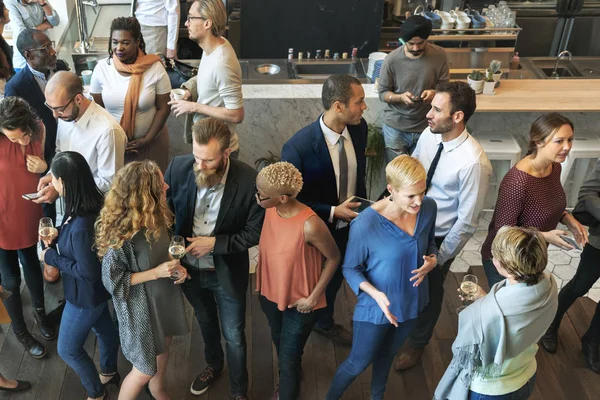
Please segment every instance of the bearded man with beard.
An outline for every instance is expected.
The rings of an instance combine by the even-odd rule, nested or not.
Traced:
[[[476,139],[467,132],[466,123],[476,110],[476,95],[466,82],[456,82],[439,83],[431,103],[431,109],[426,115],[428,127],[422,133],[413,154],[423,165],[427,171],[426,194],[437,202],[437,214],[435,226],[435,240],[438,248],[437,265],[432,268],[421,267],[417,275],[427,275],[429,282],[429,303],[418,317],[417,322],[400,352],[395,364],[395,370],[404,370],[416,365],[431,337],[441,310],[444,293],[443,282],[453,260],[476,231],[482,211],[492,169],[489,159]]]
[[[386,151],[386,162],[390,161],[400,154],[411,154],[414,150],[420,134],[427,126],[426,115],[430,108],[430,104],[435,94],[435,85],[449,80],[449,64],[445,50],[427,40],[432,30],[431,21],[419,15],[409,17],[403,24],[401,32],[404,44],[387,56],[381,68],[379,80],[379,98],[388,104],[384,111],[383,133]]]
[[[192,128],[193,138],[193,154],[174,157],[165,174],[165,181],[169,186],[167,193],[167,202],[175,215],[174,234],[184,237],[186,241],[186,256],[180,261],[192,278],[182,283],[182,290],[194,309],[204,339],[204,357],[207,365],[193,381],[190,390],[192,394],[199,395],[207,391],[212,382],[223,372],[225,359],[221,343],[221,332],[225,338],[227,362],[229,374],[231,398],[235,400],[247,400],[248,376],[246,365],[245,303],[249,269],[248,249],[258,244],[265,211],[257,204],[255,184],[257,172],[246,164],[230,157],[231,151],[230,145],[231,132],[225,123],[215,118],[209,117],[197,121]]]

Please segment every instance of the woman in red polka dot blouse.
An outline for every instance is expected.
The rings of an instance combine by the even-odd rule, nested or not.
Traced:
[[[587,242],[587,231],[566,209],[566,197],[560,181],[561,163],[565,160],[572,146],[573,134],[573,123],[567,118],[557,113],[550,113],[541,116],[534,121],[531,127],[528,154],[509,170],[500,184],[497,202],[486,239],[481,250],[484,269],[490,286],[504,279],[497,271],[492,261],[491,244],[501,226],[533,227],[541,231],[547,242],[564,249],[573,249],[570,245],[558,236],[567,232],[555,228],[559,222],[564,223],[573,234],[576,240],[583,245]]]

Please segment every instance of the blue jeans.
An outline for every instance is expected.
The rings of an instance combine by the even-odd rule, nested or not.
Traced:
[[[91,329],[97,335],[100,351],[100,361],[101,373],[110,374],[117,372],[117,364],[119,341],[117,330],[109,312],[107,301],[92,309],[80,308],[67,301],[62,316],[61,325],[58,338],[58,354],[75,372],[79,377],[90,398],[100,398],[104,393],[104,387],[101,382],[94,361],[85,351],[84,345]]]
[[[187,268],[191,278],[182,284],[182,290],[195,312],[202,334],[205,345],[204,349],[206,363],[217,371],[221,371],[224,366],[224,354],[221,344],[221,329],[226,341],[226,352],[232,398],[239,395],[247,395],[248,382],[245,328],[245,296],[240,300],[230,297],[223,289],[218,279],[216,272],[212,271],[203,272],[192,268]]]
[[[523,386],[519,389],[513,392],[502,395],[488,395],[480,394],[469,390],[469,395],[468,400],[528,400],[534,390],[535,385],[536,375],[535,375]]]
[[[277,304],[270,301],[265,297],[260,294],[259,299],[261,307],[267,318],[271,329],[271,337],[276,347],[279,361],[279,400],[297,400],[300,389],[300,383],[301,363],[304,347],[316,321],[319,310],[309,313],[304,314],[299,312],[294,308],[281,311],[277,308]]]
[[[382,133],[384,138],[386,159],[386,164],[388,163],[396,157],[403,154],[412,154],[416,146],[421,133],[407,132],[400,131],[385,124],[382,125]]]
[[[353,326],[353,337],[352,348],[349,356],[338,368],[325,399],[330,400],[339,400],[345,391],[359,374],[360,374],[372,363],[371,400],[383,400],[389,371],[395,355],[416,323],[416,318],[399,324],[397,328],[390,324],[376,325],[368,322],[354,321]]]
[[[492,258],[488,260],[482,260],[483,266],[488,282],[490,288],[495,284],[507,278],[499,274],[494,264],[493,263]]]

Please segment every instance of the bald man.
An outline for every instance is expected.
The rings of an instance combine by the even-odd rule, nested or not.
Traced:
[[[97,186],[103,192],[107,192],[116,173],[124,165],[124,153],[127,140],[124,132],[120,125],[105,109],[83,96],[83,87],[80,79],[73,72],[59,71],[48,81],[45,92],[46,105],[53,113],[54,117],[58,119],[56,146],[56,153],[63,151],[75,151],[83,155],[89,165]],[[59,197],[57,191],[52,187],[50,174],[40,179],[38,187],[41,197],[35,202],[42,203],[52,203]]]

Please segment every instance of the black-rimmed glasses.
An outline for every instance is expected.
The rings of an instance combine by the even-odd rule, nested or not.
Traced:
[[[261,202],[277,197],[285,195],[286,196],[293,196],[290,194],[283,194],[275,196],[267,197],[262,198],[257,187],[256,183],[254,184],[255,190],[255,195],[257,199]]]
[[[64,113],[66,109],[73,101],[77,95],[81,94],[82,93],[78,92],[71,98],[67,104],[63,106],[55,107],[50,106],[47,102],[44,102],[45,106],[49,108],[51,111],[55,112],[59,115],[62,116]]]

